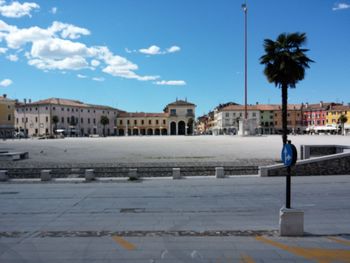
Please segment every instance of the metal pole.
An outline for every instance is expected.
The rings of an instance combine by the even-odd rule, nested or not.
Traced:
[[[245,15],[245,119],[246,121],[248,117],[247,108],[247,13],[248,11],[246,3],[245,3],[243,8]]]
[[[290,209],[291,207],[291,168],[289,165],[287,168],[286,185],[286,208]]]

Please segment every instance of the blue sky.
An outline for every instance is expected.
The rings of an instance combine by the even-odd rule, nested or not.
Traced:
[[[218,104],[230,101],[244,103],[244,66],[243,39],[244,17],[241,7],[242,1],[232,0],[118,0],[90,1],[76,0],[14,1],[0,0],[0,92],[17,99],[29,98],[36,100],[51,97],[71,98],[90,103],[108,105],[130,111],[160,112],[168,102],[186,98],[197,105],[197,116],[208,111]],[[267,81],[262,72],[264,67],[259,64],[259,58],[263,53],[262,43],[265,38],[275,39],[281,32],[306,32],[308,37],[309,57],[316,61],[307,72],[305,79],[289,92],[289,103],[328,101],[350,102],[349,82],[350,68],[350,1],[316,0],[302,0],[284,1],[270,0],[259,1],[248,0],[248,103],[280,103],[280,91]]]

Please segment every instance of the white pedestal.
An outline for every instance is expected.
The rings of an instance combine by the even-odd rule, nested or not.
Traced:
[[[294,208],[288,209],[283,207],[280,211],[279,226],[280,232],[280,236],[303,236],[304,232],[304,213],[302,210],[298,209],[292,209]]]

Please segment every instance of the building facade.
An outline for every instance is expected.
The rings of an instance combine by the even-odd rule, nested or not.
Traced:
[[[62,133],[69,136],[110,135],[117,135],[116,120],[119,110],[111,107],[98,105],[88,104],[74,100],[55,98],[51,98],[34,102],[29,101],[25,101],[16,105],[15,116],[15,127],[17,131],[22,131],[28,136],[32,136],[53,135],[57,133]],[[104,126],[101,123],[101,116],[106,116],[110,122]]]
[[[127,112],[121,112],[117,118],[117,128],[119,136],[140,135],[192,135],[194,132],[195,109],[196,105],[185,100],[175,100],[177,101],[167,104],[162,113]]]
[[[290,104],[288,105],[287,114],[287,126],[288,132],[293,133],[300,134],[304,133],[305,129],[303,118],[303,108],[304,106],[300,104]],[[274,111],[274,125],[275,133],[282,133],[282,107],[278,104],[278,109]]]
[[[239,130],[239,122],[244,119],[245,109],[244,105],[231,105],[218,109],[214,110],[215,127],[213,127],[213,135],[230,134],[237,134]],[[254,133],[258,133],[258,128],[260,124],[260,111],[257,105],[248,105],[247,108],[248,115],[247,118],[249,125],[254,129]]]
[[[329,126],[336,127],[338,131],[340,127],[341,129],[341,123],[339,122],[339,118],[342,114],[343,115],[347,117],[347,121],[344,125],[344,131],[342,131],[342,134],[349,134],[350,132],[350,105],[335,105],[330,107],[326,113],[326,120],[327,126]]]
[[[0,96],[0,138],[12,138],[14,134],[15,130],[15,105],[16,101],[14,100],[8,99],[6,94],[2,95],[4,96]]]

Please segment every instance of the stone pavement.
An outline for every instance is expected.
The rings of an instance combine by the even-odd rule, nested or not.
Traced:
[[[239,177],[223,179],[214,179],[210,178],[175,180],[164,179],[146,180],[141,182],[97,183],[33,183],[29,184],[17,183],[0,183],[0,262],[189,262],[350,262],[350,176],[329,176],[325,177],[298,177],[292,179],[292,205],[305,211],[305,236],[294,238],[279,237],[277,233],[278,225],[278,212],[284,201],[284,178]]]

